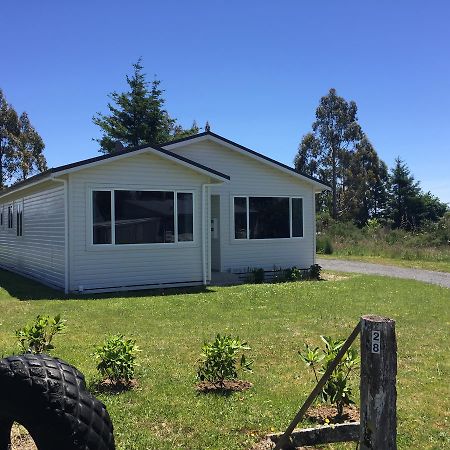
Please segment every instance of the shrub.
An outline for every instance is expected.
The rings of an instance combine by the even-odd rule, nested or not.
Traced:
[[[352,390],[349,383],[349,379],[352,373],[359,365],[359,357],[356,349],[351,347],[344,355],[325,385],[321,393],[321,397],[322,401],[330,403],[336,407],[338,415],[342,415],[344,406],[354,403],[352,397]],[[323,374],[335,358],[345,341],[344,339],[334,339],[330,337],[320,336],[325,345],[321,353],[318,347],[312,348],[305,342],[305,352],[298,351],[298,353],[307,366],[311,368],[314,374],[317,383],[319,380],[318,374]]]
[[[316,249],[317,253],[326,254],[332,254],[334,250],[333,247],[331,239],[329,236],[322,235],[318,236],[317,235],[316,244]]]
[[[320,280],[321,273],[322,267],[318,264],[312,264],[308,270],[309,279]]]
[[[286,280],[289,281],[299,281],[303,279],[304,277],[302,270],[301,270],[294,266],[294,267],[286,269],[285,274]]]
[[[251,283],[260,284],[264,282],[265,278],[265,272],[263,268],[254,268],[250,270],[249,271],[246,278],[246,282]]]
[[[239,337],[235,338],[229,336],[222,336],[218,334],[213,342],[205,342],[202,348],[202,352],[197,371],[197,378],[201,381],[208,381],[212,383],[223,387],[225,380],[234,380],[238,378],[238,363],[241,370],[251,372],[252,370],[252,361],[247,360],[243,352],[251,349],[246,342],[242,342]]]
[[[26,325],[21,329],[16,330],[15,334],[19,342],[22,352],[29,353],[40,354],[54,349],[52,342],[55,335],[59,333],[62,333],[66,326],[60,315],[54,317],[38,315],[34,321]]]
[[[102,345],[96,348],[94,355],[99,362],[97,368],[103,378],[108,380],[115,384],[129,384],[134,377],[136,363],[135,362],[136,356],[139,349],[134,340],[130,339],[126,339],[120,334],[109,336]]]

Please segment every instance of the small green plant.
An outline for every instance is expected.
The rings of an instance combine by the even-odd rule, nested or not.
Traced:
[[[343,415],[343,410],[345,405],[353,404],[352,391],[349,381],[349,379],[353,371],[358,368],[360,361],[357,350],[351,347],[347,350],[325,385],[322,391],[321,396],[322,401],[328,402],[336,407],[338,415]],[[321,351],[318,347],[312,348],[305,342],[305,351],[298,352],[304,363],[313,371],[316,382],[319,382],[319,374],[323,375],[343,345],[345,341],[344,339],[335,339],[325,336],[320,336],[326,347]]]
[[[98,361],[97,368],[104,380],[108,380],[114,384],[129,384],[134,377],[136,364],[135,360],[139,349],[135,341],[131,339],[126,339],[121,333],[108,337],[102,345],[96,348],[94,355]]]
[[[22,351],[28,353],[40,354],[54,349],[52,342],[55,335],[63,332],[66,326],[60,315],[54,317],[38,315],[34,321],[24,326],[23,328],[16,330],[15,334],[17,338]]]
[[[289,281],[299,281],[303,279],[304,277],[302,270],[301,270],[294,266],[294,267],[286,269],[285,274],[286,280]]]
[[[312,264],[308,270],[308,275],[310,279],[316,280],[320,280],[322,267],[318,264]]]
[[[247,279],[246,279],[248,283],[252,283],[259,284],[263,283],[265,279],[265,272],[263,268],[254,268],[248,271]]]
[[[316,241],[316,249],[317,253],[330,255],[331,253],[332,255],[334,250],[331,239],[329,236],[322,235],[318,235]]]
[[[205,342],[202,348],[202,352],[197,371],[197,378],[201,381],[208,381],[219,386],[224,387],[224,380],[236,380],[238,377],[238,363],[241,370],[251,372],[252,370],[252,361],[248,360],[243,352],[251,349],[246,342],[242,342],[239,337],[235,338],[229,336],[222,336],[218,334],[213,342]]]

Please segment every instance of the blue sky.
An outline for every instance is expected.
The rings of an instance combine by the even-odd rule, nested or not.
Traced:
[[[355,100],[359,108],[359,120],[381,157],[390,167],[397,155],[405,160],[425,190],[429,190],[450,203],[450,2],[444,1],[345,1],[252,1],[107,1],[99,0],[68,2],[44,1],[3,2],[1,9],[2,45],[0,60],[0,87],[19,113],[26,110],[46,143],[46,154],[50,167],[97,155],[98,146],[91,139],[100,135],[90,119],[96,111],[105,111],[108,92],[126,89],[124,77],[141,55],[149,80],[156,74],[162,81],[169,113],[187,127],[195,118],[201,126],[209,119],[213,131],[290,165],[302,135],[309,131],[319,99],[333,86],[345,98]]]

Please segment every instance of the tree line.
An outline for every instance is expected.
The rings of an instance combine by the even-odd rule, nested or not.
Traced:
[[[333,219],[341,221],[352,221],[361,227],[374,219],[393,228],[418,229],[428,222],[437,222],[448,210],[448,206],[429,192],[423,192],[419,182],[415,180],[406,163],[398,157],[393,167],[389,170],[386,163],[382,161],[358,122],[356,103],[338,96],[335,89],[330,89],[327,95],[321,98],[312,127],[312,131],[304,135],[299,145],[294,164],[297,171],[319,178],[330,185],[332,191],[317,196],[317,210],[329,212]]]
[[[43,151],[45,147],[43,140],[31,123],[27,113],[23,112],[19,116],[11,104],[8,103],[2,90],[0,88],[0,189],[7,187],[8,183],[20,181],[24,180],[30,176],[43,171],[47,169],[47,163]]]
[[[297,171],[319,178],[331,186],[331,191],[317,196],[317,207],[320,212],[328,211],[333,219],[341,221],[352,221],[361,227],[374,219],[393,228],[415,229],[430,221],[437,222],[448,210],[448,206],[429,192],[424,192],[405,162],[398,157],[390,170],[380,158],[358,121],[356,103],[338,96],[335,89],[330,89],[327,95],[322,97],[317,108],[311,132],[304,135],[299,145],[294,164]],[[140,58],[133,66],[132,75],[125,78],[128,88],[125,92],[113,92],[109,95],[108,114],[96,113],[91,120],[101,129],[101,137],[93,140],[99,144],[101,153],[112,153],[125,147],[136,147],[142,145],[158,145],[199,133],[200,129],[194,121],[191,127],[185,129],[167,112],[160,80],[147,81]],[[46,169],[43,140],[34,128],[25,112],[19,116],[0,91],[0,189]]]

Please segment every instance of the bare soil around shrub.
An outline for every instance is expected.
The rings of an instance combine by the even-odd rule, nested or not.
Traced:
[[[253,386],[251,382],[240,380],[226,380],[222,383],[214,383],[207,381],[203,381],[197,384],[196,387],[197,392],[206,394],[207,393],[224,393],[241,392],[249,389]]]

